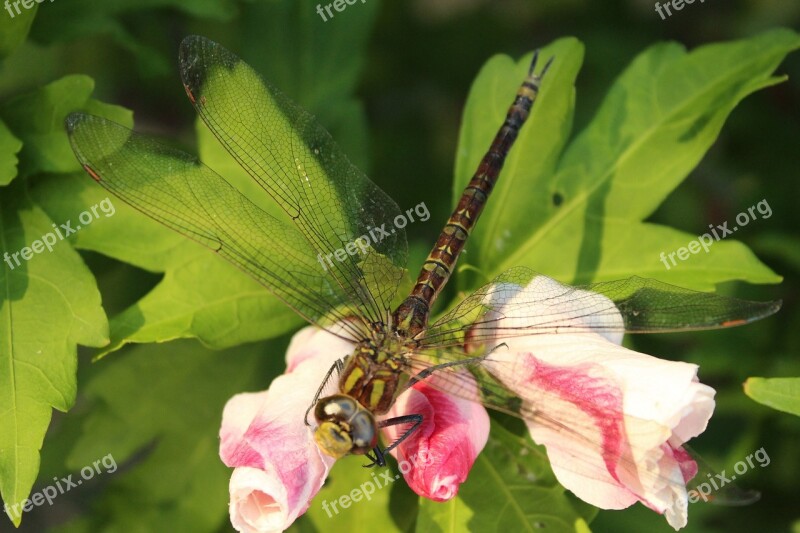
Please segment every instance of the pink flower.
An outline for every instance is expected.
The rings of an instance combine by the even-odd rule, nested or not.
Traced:
[[[235,395],[225,407],[220,435],[220,456],[225,464],[235,468],[230,481],[230,518],[235,530],[247,532],[283,531],[308,508],[311,500],[321,488],[334,460],[320,451],[313,438],[313,427],[304,426],[305,413],[325,375],[335,361],[353,352],[354,344],[315,327],[306,327],[294,336],[287,352],[287,373],[275,379],[267,391]],[[449,396],[420,383],[399,397],[391,413],[381,418],[415,413],[423,414],[423,424],[396,452],[412,462],[399,464],[411,487],[420,494],[441,502],[454,496],[488,437],[488,416],[483,406]],[[384,429],[384,443],[392,443],[406,426],[395,426]],[[308,421],[314,422],[312,412]]]
[[[520,326],[524,320],[514,316],[514,304],[521,301],[538,303],[525,305],[526,326],[532,317],[541,317],[542,323],[559,323],[559,334],[538,334],[508,339],[492,353],[486,363],[487,369],[518,395],[537,413],[539,420],[527,423],[534,441],[545,446],[554,472],[560,483],[586,502],[605,509],[622,509],[639,501],[665,516],[676,530],[686,525],[688,501],[685,483],[697,473],[697,465],[680,445],[704,431],[714,408],[714,389],[697,382],[697,365],[662,360],[621,347],[622,333],[601,334],[588,331],[585,326],[598,326],[600,318],[586,317],[587,309],[617,309],[606,296],[580,291],[568,291],[550,278],[536,277],[526,288],[507,284],[492,293],[503,295],[503,300],[493,302],[501,327]],[[621,332],[622,317],[618,312],[603,314],[602,325],[609,330],[616,326]],[[575,331],[570,332],[562,326],[568,322]]]
[[[423,414],[424,424],[391,452],[398,461],[400,470],[409,486],[418,495],[437,501],[447,501],[457,494],[460,484],[464,482],[476,458],[487,442],[489,433],[489,417],[483,406],[439,391],[424,382],[420,382],[398,399],[385,418],[412,413]],[[407,426],[397,425],[384,428],[385,442],[395,442],[403,433]],[[476,386],[474,379],[467,370],[458,370]],[[436,385],[436,374],[425,380]]]
[[[319,450],[314,442],[312,429],[304,425],[305,412],[325,374],[335,360],[352,351],[352,345],[331,334],[312,328],[305,328],[294,337],[287,353],[287,364],[289,372],[275,379],[266,392],[238,394],[228,401],[224,410],[220,436],[220,456],[226,465],[235,468],[229,484],[231,523],[237,531],[250,532],[283,531],[308,508],[311,500],[320,489],[334,461]]]

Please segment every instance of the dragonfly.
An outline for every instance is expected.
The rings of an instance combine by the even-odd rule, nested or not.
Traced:
[[[385,466],[387,454],[422,425],[422,415],[412,413],[379,421],[403,392],[422,380],[449,393],[557,431],[602,453],[595,429],[564,418],[555,403],[509,386],[509,372],[500,378],[488,363],[504,339],[539,334],[588,333],[645,333],[713,329],[748,323],[776,312],[781,302],[754,302],[698,292],[639,277],[572,287],[520,266],[503,273],[433,320],[430,311],[448,280],[496,184],[506,158],[532,110],[553,57],[537,72],[537,51],[497,133],[422,266],[409,295],[398,290],[406,276],[407,244],[404,228],[385,226],[404,214],[394,201],[352,164],[316,119],[261,77],[253,68],[221,45],[201,36],[189,36],[180,44],[180,71],[186,94],[204,123],[227,151],[265,193],[271,204],[256,204],[225,179],[195,157],[108,120],[88,114],[72,113],[65,124],[76,157],[92,180],[140,212],[210,249],[249,275],[308,322],[356,345],[353,352],[343,356],[331,367],[309,407],[316,421],[314,440],[324,453],[337,458],[350,454],[365,454],[371,465]],[[524,286],[534,278],[550,280],[549,293],[508,299],[509,288]],[[400,438],[383,449],[379,444],[379,429],[402,424],[405,430]],[[619,468],[635,470],[632,459],[618,457]],[[598,306],[594,295],[603,295],[609,304]],[[550,309],[549,302],[560,302],[558,310]]]

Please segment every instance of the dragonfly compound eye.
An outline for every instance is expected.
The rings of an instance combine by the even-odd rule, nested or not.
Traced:
[[[362,454],[367,452],[377,445],[377,427],[374,418],[371,413],[359,405],[355,399],[345,395],[334,395],[319,400],[315,408],[314,413],[318,426],[314,434],[315,441],[323,452],[338,459],[349,453]]]
[[[353,418],[351,422],[351,429],[350,434],[352,439],[353,447],[350,453],[357,454],[363,454],[373,449],[377,444],[377,429],[374,417],[368,410],[360,410]]]
[[[318,424],[327,421],[349,421],[356,413],[360,407],[355,399],[345,395],[338,394],[320,399],[315,406],[314,415]]]

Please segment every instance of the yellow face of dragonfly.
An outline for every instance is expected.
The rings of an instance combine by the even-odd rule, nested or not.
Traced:
[[[360,406],[356,400],[346,395],[339,394],[320,399],[315,407],[314,413],[318,426],[315,430],[314,435],[315,441],[321,450],[328,455],[338,459],[350,453],[355,454],[365,454],[374,448],[377,444],[377,425],[372,413]]]

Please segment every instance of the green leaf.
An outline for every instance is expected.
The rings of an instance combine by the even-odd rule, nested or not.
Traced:
[[[316,13],[317,0],[296,0],[289,2],[256,2],[243,6],[243,59],[261,73],[264,78],[318,118],[352,162],[364,172],[369,172],[369,138],[363,105],[354,97],[364,64],[371,31],[381,3],[374,1],[354,4],[325,24]],[[266,29],[263,21],[270,21]]]
[[[101,116],[129,126],[132,122],[132,113],[121,107],[103,104],[89,98],[94,88],[94,82],[90,77],[79,75],[70,75],[25,95],[20,96],[2,104],[0,108],[0,115],[7,125],[23,141],[23,148],[20,154],[20,175],[27,176],[42,172],[69,172],[79,170],[80,166],[72,153],[64,128],[64,120],[70,112],[81,110]]]
[[[494,249],[504,254],[513,249],[514,243],[519,241],[541,222],[536,217],[543,218],[544,214],[531,209],[531,198],[535,202],[548,201],[552,197],[547,180],[552,178],[558,158],[566,143],[571,129],[575,102],[574,82],[582,62],[584,50],[582,44],[574,38],[563,38],[540,50],[540,61],[554,58],[531,114],[507,158],[503,171],[475,231],[468,242],[471,255],[479,254],[474,263],[485,269],[497,270],[500,257],[490,260],[488,243],[494,242]],[[532,54],[528,54],[517,63],[507,56],[495,56],[486,63],[473,83],[465,108],[456,155],[453,189],[454,199],[458,198],[471,178],[503,120],[515,94],[528,71]],[[521,204],[526,204],[521,212],[511,210]]]
[[[283,366],[285,343],[255,344],[221,352],[208,351],[189,341],[180,341],[167,344],[136,347],[114,359],[113,364],[99,363],[103,368],[87,385],[85,391],[89,408],[81,423],[85,431],[68,456],[67,466],[73,473],[110,454],[119,466],[119,471],[101,474],[107,484],[83,528],[87,531],[182,531],[205,532],[217,531],[227,521],[228,483],[232,471],[219,460],[219,437],[220,415],[227,400],[236,393],[264,388]]]
[[[11,54],[16,48],[24,42],[27,37],[37,13],[38,4],[36,4],[30,9],[26,9],[19,7],[15,8],[13,4],[6,4],[2,13],[0,13],[0,60]],[[19,13],[15,10],[19,8]]]
[[[94,279],[76,252],[54,232],[51,219],[28,199],[24,180],[19,180],[3,190],[0,199],[0,253],[3,257],[0,279],[0,428],[0,494],[8,505],[22,503],[29,494],[39,468],[39,453],[53,408],[66,412],[74,403],[76,391],[76,345],[100,346],[108,342],[107,325]],[[18,526],[22,516],[16,514],[10,518]]]
[[[59,40],[69,40],[81,35],[85,36],[104,31],[117,26],[121,28],[120,15],[138,11],[174,8],[192,16],[222,20],[228,20],[236,14],[235,2],[231,0],[196,0],[192,2],[186,2],[179,0],[148,0],[143,2],[134,0],[119,0],[112,2],[97,3],[90,0],[72,0],[66,3],[50,2],[39,13],[40,18],[34,31],[34,37],[47,43]]]
[[[111,321],[111,343],[100,355],[108,353],[130,342],[161,342],[179,338],[195,337],[208,346],[220,348],[277,336],[297,327],[302,321],[264,288],[212,253],[155,223],[111,197],[117,213],[76,236],[75,247],[92,250],[150,271],[164,273],[164,280],[141,300]],[[315,46],[317,50],[298,59],[282,53],[267,61],[289,96],[295,100],[297,92],[304,103],[330,117],[326,125],[337,131],[344,132],[358,159],[366,160],[366,133],[362,110],[352,96],[363,61],[362,54],[376,8],[366,5],[354,10],[350,25],[323,30],[332,38]],[[37,200],[57,219],[88,205],[95,205],[107,198],[105,192],[85,176],[79,177],[49,177],[36,189]],[[280,217],[285,216],[221,146],[198,120],[198,146],[201,159],[242,190],[248,198]],[[250,39],[280,36],[297,38],[314,30],[316,22],[298,16],[295,4],[281,3],[247,8],[268,11],[271,16],[250,17],[269,21],[269,27],[250,28],[245,34]],[[360,118],[328,111],[343,106]],[[266,45],[262,42],[252,49],[263,50]],[[267,50],[283,50],[282,45]],[[175,85],[181,82],[175,73]],[[68,161],[75,162],[71,152]]]
[[[421,499],[417,531],[516,531],[583,532],[588,530],[587,520],[592,516],[583,516],[562,487],[555,480],[543,449],[533,444],[528,436],[518,436],[499,424],[493,423],[488,443],[476,460],[466,483],[461,486],[457,497],[443,504]]]
[[[506,163],[491,201],[469,244],[471,261],[489,277],[514,266],[525,265],[565,281],[591,281],[642,275],[698,289],[712,289],[716,283],[737,279],[758,283],[773,283],[781,280],[740,243],[730,240],[714,243],[708,253],[698,254],[668,271],[660,260],[661,252],[672,253],[698,237],[690,234],[644,222],[697,164],[715,140],[728,114],[746,95],[784,79],[770,77],[785,55],[800,46],[800,37],[788,30],[774,30],[747,40],[704,46],[688,53],[676,43],[657,44],[639,55],[615,82],[591,124],[562,152],[573,110],[573,87],[583,50],[574,40],[561,40],[542,50],[543,57],[556,56],[532,113]],[[524,78],[527,58],[515,65],[506,58],[494,58],[481,73],[470,94],[459,144],[454,190],[461,191],[490,142],[511,100],[515,85]],[[708,228],[698,228],[698,235],[706,232]]]
[[[37,41],[46,44],[83,39],[99,34],[110,37],[115,44],[125,49],[144,75],[167,75],[175,62],[165,58],[162,50],[146,44],[145,32],[132,30],[131,20],[135,20],[136,14],[145,12],[138,20],[154,21],[158,24],[158,10],[164,14],[179,11],[191,16],[226,21],[230,20],[237,12],[236,3],[232,0],[197,0],[190,2],[178,0],[149,0],[145,1],[121,0],[98,2],[91,0],[71,0],[67,2],[49,2],[38,12],[37,24],[32,28],[31,37]],[[153,27],[150,31],[159,31]]]
[[[17,174],[17,166],[18,160],[16,155],[22,147],[22,142],[13,135],[2,120],[0,120],[0,186],[8,185]]]
[[[762,236],[754,241],[753,245],[756,251],[766,255],[775,257],[783,261],[796,272],[800,272],[800,237],[781,233],[770,233]]]
[[[749,377],[744,385],[744,391],[749,397],[757,402],[777,410],[800,416],[800,378],[769,378]]]
[[[353,96],[364,61],[364,50],[377,9],[377,3],[367,4],[352,12],[347,25],[320,25],[318,20],[307,16],[315,10],[316,3],[311,0],[299,0],[294,2],[277,2],[249,4],[244,7],[243,53],[241,58],[259,72],[262,77],[320,120],[350,160],[362,170],[366,170],[368,159],[368,136],[363,107]],[[235,186],[260,207],[280,220],[288,220],[284,211],[272,201],[225,149],[198,116],[196,124],[199,156],[201,160]],[[299,54],[287,54],[284,50],[288,46]],[[269,20],[269,29],[265,31],[262,23]]]
[[[396,468],[390,467],[379,470],[362,468],[365,461],[364,456],[352,456],[336,462],[321,491],[314,497],[308,510],[289,531],[303,531],[310,528],[319,531],[369,531],[379,524],[381,531],[396,532],[411,531],[416,511],[418,497],[412,493]],[[341,507],[342,501],[347,507]]]
[[[111,321],[111,343],[100,354],[109,353],[128,343],[162,342],[175,339],[195,337],[210,347],[220,348],[280,335],[297,327],[302,320],[260,285],[212,252],[140,214],[96,185],[89,177],[82,173],[68,176],[51,176],[41,182],[34,192],[37,200],[55,220],[67,219],[71,213],[104,203],[109,209],[99,220],[75,235],[74,244],[77,248],[95,251],[153,272],[164,272],[164,278],[150,293]]]

